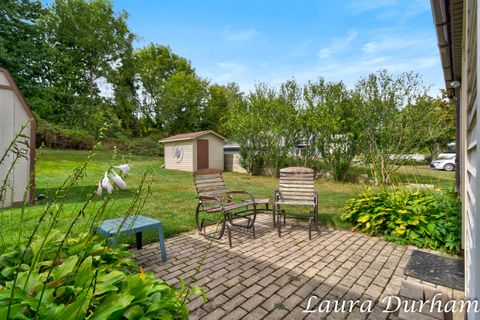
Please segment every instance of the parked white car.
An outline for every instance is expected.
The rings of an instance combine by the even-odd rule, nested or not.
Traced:
[[[455,170],[456,154],[454,153],[444,153],[439,155],[437,159],[432,161],[430,165],[430,167],[440,170],[452,171]]]

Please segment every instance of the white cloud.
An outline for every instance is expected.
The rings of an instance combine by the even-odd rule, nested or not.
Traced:
[[[306,56],[309,50],[307,50],[311,47],[312,43],[312,40],[309,39],[302,42],[293,48],[290,53],[290,56],[298,58],[302,58]]]
[[[383,0],[379,1],[369,0],[352,0],[347,6],[348,12],[353,15],[365,14],[370,14],[371,10],[375,12],[375,14],[370,16],[371,18],[381,20],[388,21],[389,24],[395,24],[399,25],[419,15],[431,10],[430,5],[430,1],[424,0]]]
[[[373,10],[375,10],[383,8],[395,6],[398,2],[395,0],[376,0],[378,1],[372,0],[353,0],[348,7],[348,8],[352,13],[357,14]]]
[[[233,62],[221,62],[217,63],[217,65],[220,69],[220,71],[214,79],[215,81],[224,82],[232,81],[236,81],[236,79],[244,74],[247,70],[246,66],[242,64]]]
[[[393,36],[389,36],[387,37],[383,37],[376,40],[370,41],[364,44],[361,50],[366,53],[385,52],[401,50],[405,50],[409,48],[413,48],[417,46],[421,46],[423,42],[424,43],[428,43],[430,39],[422,37],[416,38],[404,38]]]
[[[353,40],[358,36],[358,32],[354,31],[351,31],[346,37],[342,38],[334,38],[329,46],[326,47],[320,50],[316,55],[320,58],[328,58],[333,55],[333,54],[338,53],[348,48],[348,47]]]
[[[235,30],[230,27],[227,27],[224,31],[224,39],[228,42],[243,42],[248,41],[254,38],[258,35],[258,31],[254,28],[250,28],[245,30]]]

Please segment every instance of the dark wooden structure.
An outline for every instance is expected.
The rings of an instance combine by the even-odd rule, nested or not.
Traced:
[[[199,202],[196,211],[196,225],[198,232],[208,238],[221,239],[227,229],[230,247],[232,246],[231,241],[231,227],[236,226],[252,230],[255,239],[255,230],[254,225],[256,217],[256,203],[251,193],[243,190],[228,190],[225,184],[222,171],[210,168],[198,170],[193,173],[193,178]],[[216,230],[212,233],[207,232],[207,227],[214,225]],[[234,223],[239,220],[244,220],[244,223]]]
[[[314,172],[312,169],[301,167],[289,167],[280,170],[279,189],[275,191],[273,198],[273,222],[274,226],[277,226],[279,236],[281,236],[281,219],[283,215],[283,222],[285,225],[287,214],[285,210],[282,210],[282,206],[286,205],[291,206],[299,206],[310,207],[313,209],[307,214],[289,214],[290,217],[308,218],[309,224],[309,239],[311,239],[311,235],[312,225],[318,232],[318,196],[314,186]]]
[[[197,170],[210,168],[209,167],[209,140],[202,139],[198,139],[197,142]]]

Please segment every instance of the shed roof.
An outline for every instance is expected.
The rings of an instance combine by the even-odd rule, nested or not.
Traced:
[[[212,134],[217,136],[218,137],[223,140],[226,140],[226,138],[211,130],[207,130],[205,131],[193,132],[189,133],[179,134],[168,137],[161,140],[159,142],[163,143],[176,141],[189,140],[193,140],[201,137],[208,134]]]

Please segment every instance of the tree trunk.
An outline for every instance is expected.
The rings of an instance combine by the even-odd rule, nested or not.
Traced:
[[[434,145],[429,147],[429,149],[432,160],[436,160],[441,152],[441,147],[437,144]]]

